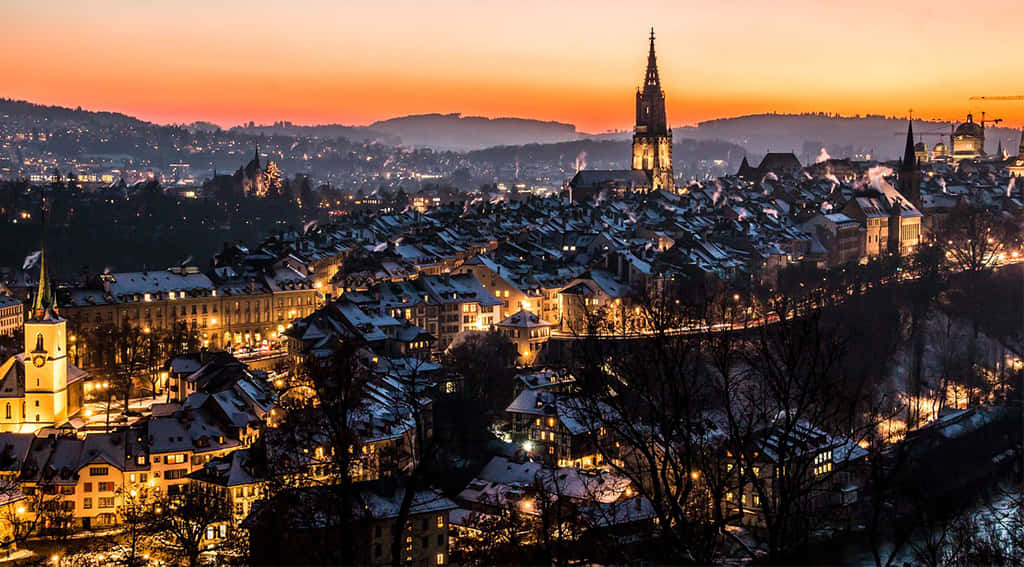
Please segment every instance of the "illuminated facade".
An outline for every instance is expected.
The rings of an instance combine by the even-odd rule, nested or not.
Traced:
[[[972,114],[968,114],[966,122],[959,125],[955,130],[952,137],[952,157],[955,160],[970,159],[986,156],[984,148],[985,138],[984,124],[974,123]]]
[[[636,92],[636,121],[632,149],[632,169],[644,171],[650,178],[652,189],[674,190],[672,159],[672,133],[667,124],[664,92],[661,87],[657,66],[654,43],[654,33],[652,28],[650,39],[650,49],[643,87]]]

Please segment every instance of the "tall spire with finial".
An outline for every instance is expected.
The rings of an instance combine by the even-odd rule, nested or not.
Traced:
[[[660,83],[654,44],[654,31],[652,26],[650,34],[650,43],[648,60],[643,87],[638,90],[636,97],[636,131],[651,135],[667,135],[667,122],[665,110],[665,99]]]
[[[661,88],[654,43],[655,36],[653,26],[650,31],[648,59],[643,86],[636,92],[636,119],[633,140],[633,150],[632,169],[645,171],[651,180],[651,188],[673,190],[674,184],[672,165],[672,135],[667,123],[664,92]]]
[[[51,318],[55,318],[57,313],[57,304],[50,285],[46,263],[46,214],[45,201],[40,206],[41,240],[41,247],[39,263],[40,265],[40,272],[37,291],[33,300],[32,315],[35,319],[40,320]]]
[[[650,33],[650,43],[647,68],[645,75],[644,90],[653,89],[660,93],[661,90],[656,58],[655,47],[655,38],[654,29],[652,26]]]

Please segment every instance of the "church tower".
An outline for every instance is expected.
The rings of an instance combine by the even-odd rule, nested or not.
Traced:
[[[674,190],[672,159],[672,132],[667,126],[664,92],[661,87],[656,60],[654,41],[654,31],[652,27],[650,37],[650,46],[647,67],[643,87],[636,92],[636,121],[633,139],[632,170],[641,170],[648,174],[652,181],[652,189]]]
[[[908,125],[907,139],[903,156],[898,173],[898,188],[900,193],[916,207],[921,208],[921,200],[920,189],[922,178],[919,159],[917,159],[913,137],[912,120]]]
[[[68,391],[68,370],[66,320],[59,316],[56,301],[47,273],[45,241],[45,212],[43,216],[44,236],[39,260],[40,268],[39,282],[29,318],[24,325],[25,341],[24,357],[25,371],[25,424],[37,427],[58,426],[64,423],[69,416]]]

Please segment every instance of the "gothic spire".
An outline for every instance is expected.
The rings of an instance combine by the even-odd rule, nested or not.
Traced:
[[[905,148],[901,166],[907,169],[911,169],[916,165],[915,154],[915,146],[913,137],[912,120],[908,122],[908,128]]]
[[[653,88],[660,92],[661,88],[656,59],[655,46],[655,38],[654,29],[652,26],[650,33],[650,44],[648,60],[644,84],[644,89]]]
[[[40,216],[42,231],[41,247],[39,263],[40,267],[40,272],[37,291],[33,300],[32,313],[34,318],[40,320],[55,317],[57,310],[56,300],[51,288],[46,263],[46,249],[45,230],[46,226],[45,211],[45,202],[41,207],[41,212]]]

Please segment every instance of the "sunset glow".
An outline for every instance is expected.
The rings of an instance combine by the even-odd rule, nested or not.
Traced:
[[[968,102],[969,96],[1022,94],[1019,20],[1024,10],[1017,1],[997,0],[961,19],[949,14],[964,11],[963,3],[914,0],[896,3],[873,0],[851,3],[705,1],[629,3],[613,2],[344,2],[302,2],[302,7],[269,1],[83,2],[41,1],[3,3],[0,11],[0,61],[5,73],[0,96],[93,109],[114,110],[161,122],[213,121],[226,126],[246,121],[363,124],[405,114],[438,112],[527,117],[568,122],[587,132],[629,128],[632,120],[630,100],[643,75],[648,26],[656,26],[661,73],[674,126],[745,113],[816,111],[905,115],[911,107],[917,117],[961,120],[970,111],[1005,118],[1004,126],[1024,125],[1024,102]]]

